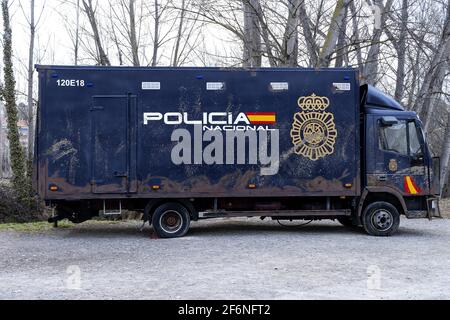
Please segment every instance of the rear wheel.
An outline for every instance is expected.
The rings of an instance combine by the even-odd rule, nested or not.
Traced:
[[[185,235],[189,229],[190,223],[190,216],[188,211],[185,207],[178,203],[166,203],[159,206],[154,212],[152,216],[152,224],[158,236],[162,238],[168,238],[181,237]]]
[[[379,201],[380,202],[375,202],[367,206],[364,211],[362,216],[362,220],[365,231],[370,235],[377,236],[389,236],[393,234],[398,230],[400,222],[400,215],[396,207],[391,204],[387,202]]]

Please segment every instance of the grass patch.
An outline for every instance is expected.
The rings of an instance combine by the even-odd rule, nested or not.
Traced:
[[[0,231],[8,230],[20,232],[42,232],[47,231],[54,230],[53,223],[49,223],[46,221],[38,221],[40,222],[22,223],[8,223],[0,224]],[[117,224],[121,222],[119,221],[92,220],[85,222],[79,225],[89,225],[110,224]],[[58,229],[71,228],[75,227],[77,225],[65,220],[58,222]]]
[[[53,229],[53,224],[51,224],[46,221],[39,221],[41,222],[21,223],[10,223],[0,224],[0,231],[5,230],[9,230],[21,232],[38,232],[45,231]],[[73,224],[69,222],[64,221],[60,221],[58,224],[58,228],[69,228],[73,226]]]

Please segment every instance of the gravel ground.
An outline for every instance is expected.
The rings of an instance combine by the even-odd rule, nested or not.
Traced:
[[[283,227],[272,221],[253,219],[216,220],[193,222],[187,237],[177,239],[151,239],[149,226],[141,233],[137,230],[139,222],[125,222],[116,224],[94,223],[82,224],[66,229],[57,229],[39,233],[35,232],[0,231],[0,299],[7,299],[349,299],[450,299],[450,219],[423,220],[402,220],[398,234],[388,238],[369,237],[358,229],[348,229],[333,221],[314,222],[304,227]]]

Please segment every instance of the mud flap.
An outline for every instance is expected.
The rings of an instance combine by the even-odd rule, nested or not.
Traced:
[[[428,200],[427,198],[427,203],[428,219],[430,220],[434,217],[438,218],[442,218],[440,211],[439,204],[439,199],[437,198],[429,198]]]

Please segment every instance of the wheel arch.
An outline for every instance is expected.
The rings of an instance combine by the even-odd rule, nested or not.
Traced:
[[[390,203],[395,206],[400,214],[406,214],[407,210],[406,204],[403,197],[401,193],[396,190],[392,188],[386,187],[366,187],[363,192],[359,201],[358,209],[357,214],[359,221],[366,206],[376,201],[384,201]]]
[[[190,201],[186,199],[151,199],[147,204],[144,209],[144,213],[143,218],[144,221],[151,221],[151,217],[157,207],[163,204],[173,202],[178,203],[184,206],[188,211],[192,220],[197,221],[198,219],[198,212]]]

